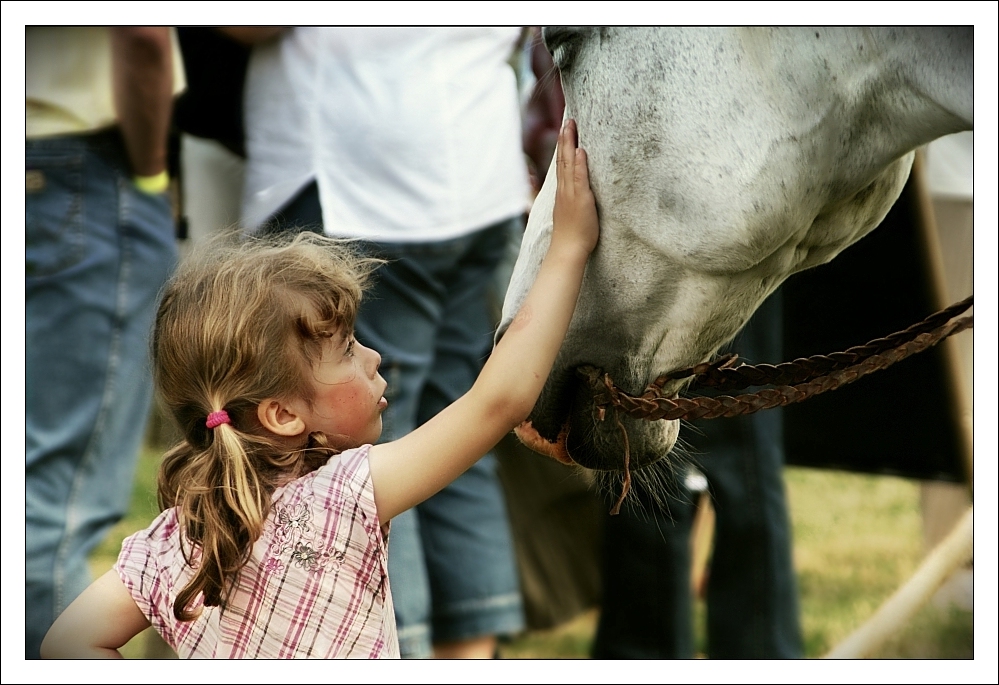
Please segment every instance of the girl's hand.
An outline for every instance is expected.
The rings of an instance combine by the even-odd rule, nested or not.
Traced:
[[[589,184],[586,152],[577,146],[577,133],[576,122],[569,118],[563,125],[559,135],[556,156],[556,173],[557,185],[553,215],[553,228],[552,247],[557,243],[579,246],[588,255],[595,248],[599,233],[599,223],[594,198]]]

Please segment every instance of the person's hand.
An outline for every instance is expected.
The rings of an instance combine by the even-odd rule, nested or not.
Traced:
[[[577,146],[577,132],[575,120],[568,119],[563,125],[559,135],[556,156],[556,174],[557,186],[553,217],[553,231],[552,244],[563,243],[575,245],[583,249],[587,255],[595,248],[599,234],[599,223],[594,198],[589,183],[586,152]]]

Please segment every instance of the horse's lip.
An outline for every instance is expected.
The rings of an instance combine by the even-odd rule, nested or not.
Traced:
[[[568,431],[568,419],[565,423],[556,441],[552,442],[543,437],[534,428],[531,421],[527,420],[515,428],[514,432],[523,444],[534,451],[554,459],[566,465],[571,465],[575,463],[566,449],[566,439]]]

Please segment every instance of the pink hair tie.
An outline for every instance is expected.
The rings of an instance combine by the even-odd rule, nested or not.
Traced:
[[[231,424],[230,418],[225,409],[211,412],[207,417],[206,424],[207,428],[213,429],[223,424]]]

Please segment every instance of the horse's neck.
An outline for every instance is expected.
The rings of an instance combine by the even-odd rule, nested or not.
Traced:
[[[885,68],[886,72],[896,71],[898,79],[904,79],[912,92],[931,110],[926,125],[935,129],[922,135],[937,133],[937,137],[960,130],[970,130],[973,126],[973,27],[913,27],[909,28],[882,28],[869,30],[885,49],[885,61],[892,60]],[[912,125],[919,129],[920,121],[911,118]]]
[[[830,73],[818,76],[835,81],[830,86],[845,106],[844,121],[851,131],[851,136],[843,141],[843,153],[853,155],[860,151],[862,158],[856,161],[877,171],[914,149],[944,135],[973,128],[973,85],[972,80],[973,38],[971,29],[954,28],[916,27],[910,28],[843,29],[841,34],[831,36],[831,48],[824,57],[830,64]],[[799,49],[812,52],[817,49],[798,41]],[[788,63],[789,70],[797,67]]]

